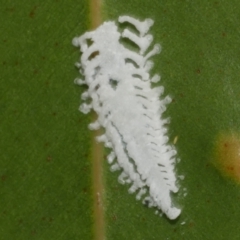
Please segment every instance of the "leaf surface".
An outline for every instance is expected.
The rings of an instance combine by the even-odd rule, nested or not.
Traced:
[[[209,1],[149,1],[125,0],[118,2],[111,0],[107,0],[104,9],[105,19],[117,19],[119,15],[130,15],[141,19],[150,18],[154,19],[155,23],[151,30],[156,43],[160,43],[163,49],[161,54],[154,57],[155,66],[152,73],[161,73],[161,85],[165,87],[165,94],[169,94],[173,99],[164,116],[172,118],[169,127],[170,144],[177,137],[176,147],[181,161],[176,167],[178,175],[185,175],[185,180],[180,182],[181,190],[175,197],[176,201],[182,206],[182,214],[178,220],[172,222],[153,214],[154,210],[144,208],[140,202],[135,201],[135,196],[128,195],[127,190],[129,186],[122,187],[117,182],[117,172],[114,176],[106,170],[107,185],[106,189],[107,209],[107,233],[108,239],[198,239],[238,239],[240,231],[238,220],[240,216],[240,187],[238,183],[232,181],[219,171],[212,162],[218,161],[216,151],[220,151],[224,144],[232,144],[228,137],[234,135],[239,136],[240,126],[240,94],[239,41],[240,37],[238,26],[240,13],[239,2]],[[236,168],[239,164],[239,148],[230,147],[226,154],[221,155],[224,160],[227,155],[235,154]],[[184,188],[188,190],[184,198]],[[219,145],[219,136],[223,136],[221,140]],[[235,142],[240,142],[237,136]]]
[[[71,44],[71,40],[74,36],[87,30],[89,12],[87,2],[81,1],[78,5],[73,1],[67,1],[63,3],[56,1],[25,1],[1,1],[0,6],[1,23],[0,48],[1,81],[0,96],[0,156],[0,239],[45,239],[92,239],[92,202],[90,152],[90,140],[89,133],[86,127],[89,121],[89,117],[82,117],[77,110],[79,103],[79,89],[72,83],[77,74],[73,61],[78,61],[79,53]]]
[[[71,46],[71,39],[75,36],[84,33],[89,27],[89,5],[87,1],[75,2],[25,0],[20,2],[12,1],[2,2],[0,11],[1,17],[0,54],[1,76],[0,101],[0,197],[0,239],[93,239],[93,200],[91,176],[92,160],[91,134],[86,127],[93,119],[78,112],[80,90],[71,82],[79,75],[73,65],[79,56],[79,51]],[[155,23],[151,30],[156,43],[161,43],[163,52],[153,58],[155,66],[152,72],[161,74],[161,85],[165,87],[165,93],[174,98],[163,117],[171,117],[169,128],[170,143],[177,139],[176,146],[181,162],[177,164],[177,173],[186,177],[180,182],[181,190],[174,198],[184,211],[178,220],[172,221],[154,214],[154,210],[146,208],[131,195],[127,193],[128,186],[119,185],[117,179],[118,173],[110,173],[108,163],[103,162],[105,189],[105,199],[104,203],[106,235],[107,239],[134,239],[138,240],[169,239],[188,239],[192,240],[211,239],[238,239],[240,231],[238,222],[240,215],[240,187],[238,182],[231,179],[218,168],[216,162],[231,158],[222,168],[229,168],[228,164],[238,162],[238,152],[240,127],[240,87],[239,80],[240,72],[238,43],[240,37],[238,26],[240,10],[238,1],[181,1],[105,0],[103,4],[103,20],[116,20],[119,15],[130,15],[141,19],[150,18],[154,19]],[[184,188],[188,189],[185,197]]]

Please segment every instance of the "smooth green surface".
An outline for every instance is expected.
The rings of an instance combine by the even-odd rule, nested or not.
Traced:
[[[160,73],[162,78],[161,83],[165,88],[165,93],[170,95],[174,99],[164,115],[172,117],[169,127],[170,142],[178,135],[178,140],[176,147],[181,161],[177,166],[177,174],[184,174],[186,178],[180,183],[181,187],[180,193],[176,199],[183,208],[182,214],[177,221],[171,222],[164,218],[154,215],[154,210],[145,207],[132,196],[127,193],[128,186],[120,186],[116,180],[119,173],[113,174],[106,169],[107,229],[108,239],[120,240],[125,239],[145,240],[162,239],[179,239],[199,240],[206,239],[235,240],[239,239],[240,233],[239,221],[240,217],[240,187],[222,176],[210,163],[215,139],[219,133],[229,131],[240,132],[240,74],[239,45],[240,35],[239,30],[240,2],[235,0],[230,2],[224,1],[181,1],[177,0],[169,1],[154,1],[124,0],[116,2],[115,0],[106,0],[104,9],[105,19],[116,20],[119,15],[130,15],[141,19],[154,18],[155,24],[151,30],[156,42],[161,44],[163,49],[162,53],[154,58],[155,66],[152,73]],[[187,196],[183,198],[183,188],[187,188]]]
[[[36,239],[43,240],[64,239],[68,240],[83,239],[92,239],[92,223],[91,168],[89,160],[90,150],[90,139],[87,125],[90,121],[89,117],[83,116],[77,111],[80,102],[79,97],[80,93],[79,88],[73,84],[73,79],[79,75],[73,64],[79,57],[79,50],[70,45],[72,38],[87,30],[89,14],[88,6],[86,1],[64,1],[49,1],[25,0],[23,1],[0,1],[0,17],[1,21],[0,30],[0,78],[1,82],[0,91],[0,240],[17,240]]]

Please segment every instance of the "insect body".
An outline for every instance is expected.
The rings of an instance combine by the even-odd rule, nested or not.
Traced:
[[[147,204],[150,207],[156,207],[166,214],[170,219],[174,219],[178,217],[181,210],[173,206],[170,193],[178,191],[174,169],[176,151],[173,147],[167,144],[168,138],[166,135],[167,130],[165,125],[169,120],[162,119],[161,115],[166,109],[166,105],[172,101],[168,95],[164,100],[159,98],[163,93],[164,87],[151,88],[151,82],[157,82],[161,79],[159,75],[155,75],[151,78],[149,72],[153,65],[149,58],[161,51],[160,45],[155,45],[152,50],[145,54],[152,42],[153,37],[147,33],[149,29],[153,24],[153,20],[149,19],[141,21],[128,16],[122,16],[117,20],[121,23],[126,22],[134,26],[139,33],[138,35],[127,29],[120,33],[115,23],[111,21],[104,23],[94,31],[86,33],[79,37],[73,38],[73,44],[80,47],[82,53],[80,61],[77,65],[85,78],[84,80],[78,78],[75,82],[79,84],[87,84],[88,90],[82,94],[82,100],[92,99],[90,104],[84,103],[80,106],[80,110],[86,114],[92,109],[98,114],[97,120],[89,125],[90,129],[95,130],[101,127],[105,128],[105,134],[96,138],[97,140],[105,143],[105,146],[111,148],[112,150],[108,157],[108,161],[111,165],[111,171],[120,170],[122,171],[118,179],[121,184],[128,183],[132,185],[129,189],[129,193],[137,192],[136,199],[143,199],[143,203]],[[127,39],[131,41],[138,46],[139,52],[132,51],[119,42]]]

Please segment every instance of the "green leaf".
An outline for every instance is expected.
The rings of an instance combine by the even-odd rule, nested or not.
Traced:
[[[20,239],[24,240],[29,239],[92,239],[92,206],[93,202],[91,182],[90,147],[90,138],[87,126],[90,117],[82,117],[77,110],[79,105],[79,90],[72,81],[79,75],[74,67],[74,61],[78,61],[79,51],[71,45],[72,38],[78,34],[87,30],[89,10],[86,2],[82,1],[77,4],[73,1],[67,1],[63,4],[59,1],[1,1],[0,13],[1,17],[0,56],[1,73],[0,104],[0,197],[0,239]]]
[[[238,26],[240,13],[239,2],[215,1],[153,1],[123,0],[119,2],[112,0],[107,0],[104,11],[105,19],[116,19],[120,15],[127,14],[141,19],[150,18],[154,19],[155,23],[151,30],[156,42],[162,45],[163,52],[154,58],[155,66],[153,71],[161,74],[161,83],[165,88],[165,93],[174,98],[164,116],[171,116],[171,122],[169,126],[170,140],[172,143],[177,135],[178,139],[176,146],[181,161],[177,166],[177,173],[185,175],[185,180],[181,182],[181,189],[175,199],[182,207],[182,213],[179,219],[171,222],[154,214],[154,210],[143,207],[141,203],[135,201],[135,197],[127,194],[127,187],[119,186],[116,179],[118,174],[113,175],[106,171],[107,181],[106,187],[107,209],[107,233],[108,239],[192,239],[238,239],[240,230],[238,222],[240,215],[240,186],[223,175],[212,163],[219,155],[214,153],[222,148],[218,142],[232,144],[228,134],[238,135],[240,130],[240,83],[239,79],[240,71],[238,42],[240,38]],[[240,165],[239,154],[239,138],[235,138],[236,143],[222,158],[229,155],[235,155],[236,167]],[[183,188],[187,188],[187,196],[183,198]],[[235,170],[235,174],[239,174],[239,170]],[[223,136],[219,141],[219,135]]]
[[[170,222],[166,217],[154,216],[154,210],[146,208],[131,195],[127,193],[128,186],[119,185],[117,179],[118,173],[110,173],[108,164],[104,161],[103,166],[104,200],[106,239],[118,240],[189,239],[193,240],[212,239],[239,239],[240,195],[239,174],[240,97],[240,87],[239,80],[240,72],[238,44],[240,37],[238,26],[240,11],[239,1],[182,1],[104,0],[102,12],[103,20],[116,20],[119,15],[130,15],[141,19],[150,18],[154,19],[155,23],[151,30],[156,43],[160,43],[163,49],[162,53],[154,58],[155,66],[152,72],[161,74],[161,85],[165,87],[165,93],[174,98],[164,115],[172,117],[169,127],[170,144],[177,138],[176,146],[181,162],[177,164],[177,173],[186,177],[181,183],[181,191],[173,197],[182,208],[182,213],[179,219]],[[25,0],[23,1],[1,1],[0,66],[1,64],[0,114],[0,239],[45,239],[93,239],[97,223],[93,213],[96,200],[92,179],[93,159],[92,137],[86,126],[92,121],[92,117],[83,115],[77,111],[80,93],[85,89],[74,86],[73,79],[79,75],[73,64],[79,57],[79,51],[70,45],[72,38],[83,33],[89,29],[90,1],[51,1]],[[189,195],[184,197],[184,187]],[[232,177],[231,167],[236,168]]]

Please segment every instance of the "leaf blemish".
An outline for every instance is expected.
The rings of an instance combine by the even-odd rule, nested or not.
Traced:
[[[231,179],[240,184],[240,137],[238,134],[234,133],[229,133],[231,134],[221,134],[217,139],[215,145],[215,156],[213,162],[214,166],[219,170],[222,175]]]

